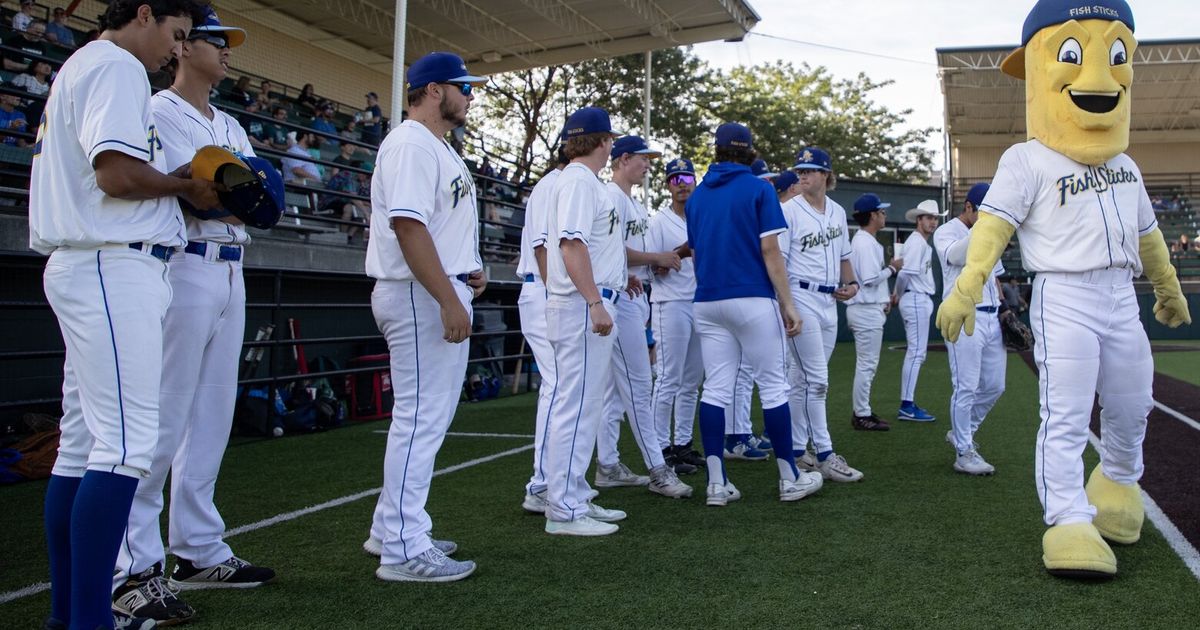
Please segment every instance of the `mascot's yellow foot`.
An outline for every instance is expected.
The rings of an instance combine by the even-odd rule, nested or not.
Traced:
[[[1117,571],[1117,562],[1115,556],[1094,525],[1090,523],[1074,523],[1076,524],[1058,525],[1048,528],[1043,537],[1043,562],[1048,572],[1057,577],[1088,579],[1101,579],[1113,577]]]
[[[1098,509],[1093,523],[1102,536],[1109,541],[1121,544],[1132,544],[1139,540],[1144,517],[1144,506],[1138,484],[1125,485],[1115,482],[1103,475],[1101,466],[1097,466],[1093,471],[1086,486],[1086,492],[1089,502]]]

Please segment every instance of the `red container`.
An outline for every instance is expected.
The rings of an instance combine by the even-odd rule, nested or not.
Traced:
[[[348,362],[348,368],[378,367],[380,369],[347,375],[346,386],[350,399],[350,410],[351,420],[358,421],[376,420],[390,417],[394,400],[390,376],[390,354],[377,354],[352,358]]]

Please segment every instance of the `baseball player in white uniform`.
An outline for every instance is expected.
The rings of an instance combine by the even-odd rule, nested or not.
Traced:
[[[828,430],[826,402],[829,381],[828,364],[836,342],[837,320],[836,302],[853,298],[859,288],[850,261],[851,252],[844,209],[825,194],[836,184],[829,153],[817,147],[806,147],[799,152],[793,170],[798,172],[800,193],[782,205],[789,229],[779,237],[787,264],[789,282],[794,289],[792,299],[804,324],[799,334],[789,339],[789,384],[793,447],[799,467],[820,473],[826,481],[853,482],[862,479],[863,474],[849,465],[842,455],[836,453]],[[814,450],[806,450],[810,439]]]
[[[692,301],[695,291],[695,277],[691,257],[682,260],[679,269],[659,268],[655,270],[654,289],[650,296],[652,331],[657,342],[656,365],[657,378],[653,389],[652,414],[659,445],[668,463],[674,465],[676,472],[694,472],[704,460],[692,447],[695,416],[704,369],[699,338],[696,332]],[[697,182],[691,160],[677,158],[666,165],[666,184],[671,196],[670,207],[650,218],[648,247],[653,251],[673,250],[687,243],[687,225],[684,207]]]
[[[29,216],[31,249],[49,256],[44,273],[45,294],[59,322],[66,349],[60,443],[45,499],[45,526],[50,565],[51,611],[44,628],[153,628],[153,620],[116,615],[111,610],[112,572],[139,480],[150,474],[158,437],[160,376],[163,370],[162,323],[172,296],[165,262],[187,241],[177,195],[202,208],[219,205],[213,183],[168,175],[151,107],[147,71],[157,71],[179,53],[180,45],[202,13],[189,1],[155,3],[158,14],[147,4],[111,3],[101,20],[99,39],[80,48],[61,66],[45,109],[33,151]]]
[[[1002,305],[1002,293],[998,278],[1005,271],[998,260],[983,286],[982,300],[976,307],[976,328],[973,335],[960,337],[954,341],[947,341],[953,390],[950,403],[951,429],[945,438],[957,451],[953,469],[969,475],[991,475],[995,468],[980,455],[974,437],[984,419],[1004,391],[1007,355],[1000,328],[999,315]],[[954,284],[964,267],[971,228],[977,220],[978,210],[989,188],[987,183],[979,183],[970,188],[961,214],[936,229],[932,241],[941,263],[943,275],[943,300],[953,291]]]
[[[546,419],[555,382],[556,365],[546,330],[546,307],[547,293],[543,278],[546,271],[546,227],[554,183],[568,162],[560,142],[556,154],[556,167],[544,175],[532,189],[526,203],[525,215],[521,235],[521,251],[516,272],[523,282],[518,301],[521,331],[533,355],[542,379],[538,394],[535,422],[535,438],[532,475],[526,485],[522,507],[529,512],[544,514],[546,507],[545,441],[547,426]]]
[[[866,193],[858,198],[854,205],[854,217],[860,228],[851,239],[851,264],[861,285],[860,292],[846,302],[846,316],[848,325],[855,337],[856,367],[852,393],[853,410],[851,423],[854,430],[872,430],[885,431],[890,429],[889,423],[872,412],[870,401],[871,388],[878,364],[886,319],[891,307],[888,280],[903,266],[903,258],[895,258],[884,266],[884,249],[875,236],[886,224],[888,203],[884,203],[874,193]]]
[[[614,135],[606,110],[587,106],[570,115],[563,133],[566,155],[571,161],[555,181],[547,223],[547,332],[556,365],[556,380],[549,411],[544,460],[547,473],[546,532],[554,535],[599,536],[613,534],[620,528],[614,523],[627,517],[623,511],[602,508],[589,500],[594,496],[586,481],[586,471],[593,452],[611,377],[616,307],[627,284],[623,218],[598,175],[608,161]]]
[[[935,417],[915,403],[915,393],[920,369],[926,358],[930,328],[929,321],[933,311],[932,296],[936,289],[932,271],[933,251],[927,240],[936,228],[939,220],[945,213],[940,212],[936,200],[925,200],[906,213],[906,220],[916,224],[916,228],[902,244],[901,257],[904,263],[897,276],[892,302],[898,305],[904,324],[907,342],[901,377],[901,404],[897,416],[900,421],[933,422]]]
[[[645,486],[652,492],[672,498],[691,497],[692,488],[680,482],[672,467],[666,464],[660,448],[652,410],[652,378],[645,329],[650,313],[650,306],[643,288],[649,285],[652,267],[678,270],[681,266],[680,257],[671,249],[657,251],[650,248],[648,212],[631,195],[633,186],[642,182],[650,166],[650,159],[660,157],[661,153],[650,148],[642,137],[629,135],[615,141],[610,152],[612,175],[607,190],[623,222],[630,291],[617,305],[616,330],[613,353],[613,368],[605,420],[599,430],[597,443],[598,461],[595,479],[596,487]],[[649,477],[636,475],[620,461],[617,446],[622,410],[628,419],[635,441],[642,453]]]
[[[384,462],[384,486],[375,510],[370,536],[363,546],[369,552],[380,551],[381,562],[375,576],[386,581],[450,582],[468,577],[475,569],[475,563],[447,558],[458,546],[452,542],[431,539],[432,522],[425,508],[437,453],[457,407],[468,356],[472,298],[483,290],[482,263],[478,249],[478,212],[472,174],[444,137],[450,130],[465,124],[474,88],[486,80],[469,74],[460,56],[438,51],[414,61],[407,74],[409,118],[393,129],[380,145],[371,190],[372,208],[371,233],[366,258],[366,273],[376,279],[371,308],[388,343],[395,400]]]
[[[243,246],[251,240],[240,223],[200,219],[189,212],[184,212],[188,241],[184,251],[171,258],[168,274],[173,296],[163,324],[163,365],[159,405],[159,439],[149,477],[139,482],[114,574],[114,609],[130,615],[154,618],[160,622],[183,621],[194,615],[194,610],[161,584],[166,559],[158,520],[163,507],[163,487],[169,470],[172,474],[169,528],[171,550],[178,560],[170,583],[177,589],[257,586],[275,577],[272,569],[254,566],[236,557],[222,538],[225,525],[213,501],[216,480],[232,424],[235,401],[238,357],[244,336],[245,294],[241,263]],[[209,90],[224,78],[231,48],[244,43],[244,30],[222,26],[210,6],[204,21],[193,28],[182,48],[173,85],[150,99],[167,170],[188,164],[201,147],[215,145],[253,157],[247,135],[234,118],[209,105]]]
[[[786,378],[786,337],[798,334],[801,322],[791,298],[785,261],[780,251],[778,235],[788,229],[772,186],[752,174],[748,165],[756,158],[749,129],[737,123],[724,123],[715,132],[715,162],[686,205],[688,244],[693,255],[697,284],[694,309],[705,365],[706,380],[700,407],[700,425],[708,472],[706,505],[723,506],[742,497],[740,492],[728,479],[723,460],[726,411],[732,402],[739,361],[748,362],[760,392],[766,429],[771,440],[780,475],[779,496],[781,501],[796,501],[820,489],[823,480],[819,474],[799,471],[793,459],[791,427]]]

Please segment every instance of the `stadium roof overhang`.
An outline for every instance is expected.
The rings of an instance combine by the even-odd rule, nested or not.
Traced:
[[[1025,139],[1025,84],[1004,74],[999,69],[1000,63],[1015,46],[999,47],[938,49],[937,54],[945,107],[946,130],[954,147],[1005,145]],[[1131,127],[1131,143],[1200,141],[1200,40],[1150,40],[1140,42],[1134,54],[1135,65]]]
[[[431,50],[446,50],[458,53],[467,61],[472,72],[488,74],[648,51],[714,40],[741,39],[761,19],[745,0],[412,0],[406,2],[405,65]],[[392,69],[397,4],[396,0],[221,0],[220,6],[316,46],[386,73]]]

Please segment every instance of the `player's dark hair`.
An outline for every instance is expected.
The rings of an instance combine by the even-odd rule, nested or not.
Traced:
[[[732,162],[749,166],[758,158],[758,154],[756,150],[752,148],[719,146],[715,148],[715,162]]]
[[[870,211],[868,212],[857,212],[853,213],[853,217],[858,224],[860,228],[865,228],[870,222],[875,211]]]
[[[565,150],[565,144],[559,143],[555,152],[555,156],[553,162],[556,165],[564,165],[569,164],[570,160],[567,156]]]
[[[595,151],[605,140],[612,137],[611,133],[603,132],[578,136],[568,139],[564,148],[564,152],[567,158],[571,160],[588,155]]]
[[[98,17],[99,31],[120,29],[134,20],[140,7],[147,4],[158,23],[167,17],[190,17],[194,24],[201,24],[205,18],[204,7],[193,0],[112,0],[104,14]]]

